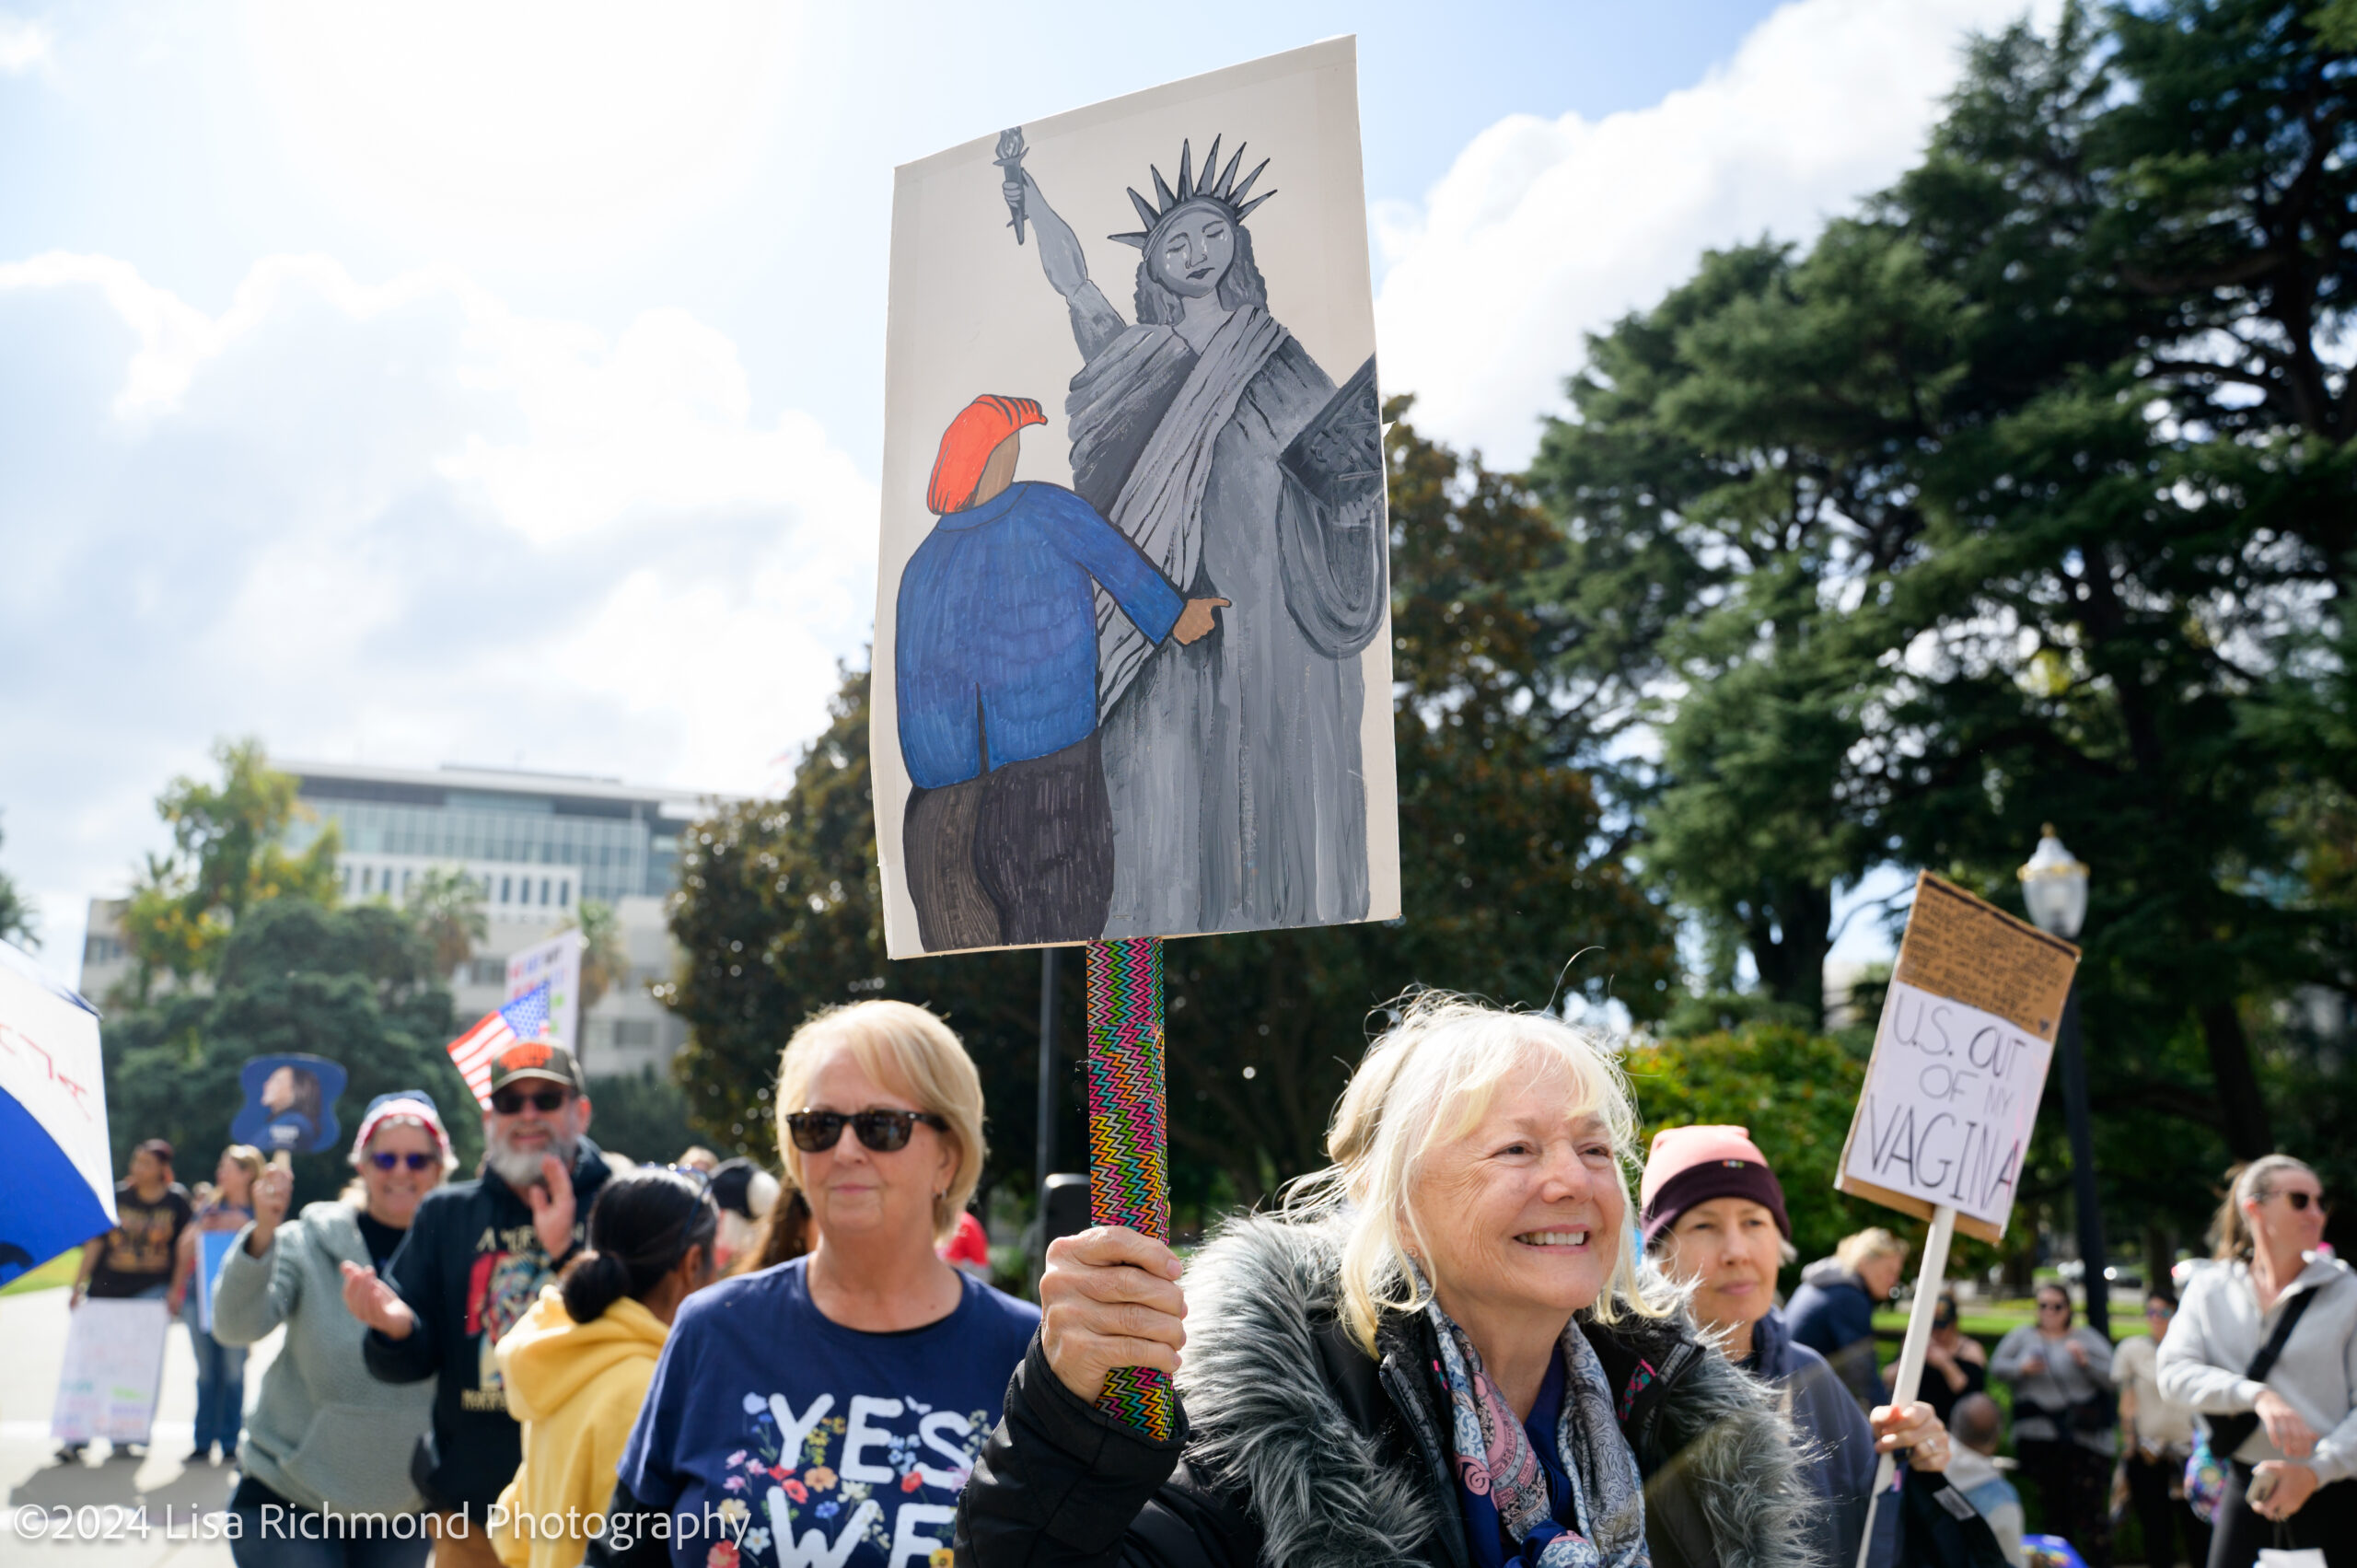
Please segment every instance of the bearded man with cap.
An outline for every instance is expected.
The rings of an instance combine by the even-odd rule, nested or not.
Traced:
[[[1876,1466],[1875,1439],[1866,1416],[1820,1353],[1794,1341],[1775,1302],[1778,1271],[1797,1259],[1781,1182],[1742,1126],[1701,1125],[1665,1129],[1655,1137],[1641,1182],[1641,1225],[1651,1258],[1666,1274],[1691,1286],[1690,1309],[1698,1326],[1717,1337],[1727,1359],[1785,1392],[1790,1416],[1807,1451],[1809,1477],[1826,1505],[1814,1516],[1818,1558],[1832,1568],[1856,1564]],[[1948,1463],[1949,1440],[1928,1404],[1910,1405],[1911,1469],[1934,1476]],[[1894,1502],[1875,1511],[1873,1568],[1899,1563],[1903,1510]]]
[[[902,571],[896,599],[895,683],[900,750],[914,787],[904,814],[903,861],[924,947],[930,951],[1095,938],[1102,934],[1113,883],[1113,827],[1098,740],[1098,590],[1152,644],[1191,644],[1212,631],[1224,598],[1187,599],[1138,548],[1075,492],[1049,482],[1015,482],[1021,429],[1047,422],[1036,400],[985,394],[962,410],[943,436],[926,500],[939,520]]]
[[[493,1348],[584,1243],[589,1207],[609,1176],[606,1159],[586,1135],[592,1109],[577,1062],[564,1048],[537,1039],[510,1045],[494,1059],[482,1123],[486,1154],[479,1179],[445,1186],[419,1202],[408,1238],[383,1271],[344,1262],[344,1302],[369,1330],[362,1341],[364,1361],[372,1376],[388,1384],[437,1380],[431,1424],[412,1462],[412,1476],[436,1522],[435,1560],[453,1568],[496,1568],[497,1558],[485,1532],[485,1514],[521,1463],[520,1428],[509,1412]]]

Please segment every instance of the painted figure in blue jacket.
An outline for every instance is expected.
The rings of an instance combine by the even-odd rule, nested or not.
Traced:
[[[1037,401],[986,394],[963,410],[944,436],[927,495],[938,521],[903,570],[897,595],[896,680],[899,743],[914,788],[905,811],[903,864],[927,951],[1090,939],[1102,935],[1113,879],[1113,830],[1098,743],[1098,592],[1151,644],[1192,644],[1214,630],[1223,598],[1187,599],[1135,545],[1072,490],[1044,482],[1014,483],[1022,428],[1047,423]]]

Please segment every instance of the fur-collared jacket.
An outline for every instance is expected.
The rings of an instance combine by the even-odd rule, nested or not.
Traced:
[[[1183,1422],[1170,1441],[1156,1442],[1084,1403],[1054,1376],[1037,1339],[1008,1389],[1004,1420],[986,1445],[958,1504],[957,1562],[982,1568],[1120,1563],[1140,1568],[1332,1568],[1381,1562],[1467,1568],[1470,1562],[1448,1444],[1446,1395],[1434,1374],[1430,1330],[1422,1317],[1387,1317],[1371,1359],[1338,1320],[1340,1237],[1332,1225],[1254,1217],[1229,1225],[1195,1261],[1188,1279],[1190,1341],[1179,1382]],[[1581,1319],[1616,1393],[1620,1426],[1645,1479],[1646,1531],[1654,1568],[1810,1568],[1805,1516],[1814,1503],[1793,1433],[1771,1394],[1704,1345],[1683,1322],[1627,1316],[1610,1327]]]

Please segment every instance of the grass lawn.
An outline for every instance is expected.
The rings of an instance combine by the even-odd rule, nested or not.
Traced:
[[[76,1277],[83,1249],[75,1247],[1,1287],[0,1295],[71,1286]]]
[[[1960,1314],[1959,1324],[1964,1332],[1981,1341],[1992,1351],[1997,1341],[2014,1328],[2035,1322],[2036,1311],[2034,1300],[1980,1302]],[[1900,1337],[1906,1329],[1908,1315],[1904,1310],[1886,1309],[1875,1312],[1873,1321],[1878,1337]],[[2117,1342],[2146,1333],[2142,1317],[2128,1319],[2113,1312],[2113,1339]]]

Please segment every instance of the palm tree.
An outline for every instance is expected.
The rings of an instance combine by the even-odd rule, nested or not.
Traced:
[[[470,957],[474,944],[487,938],[488,925],[480,888],[466,871],[453,867],[428,867],[409,890],[404,907],[412,922],[433,947],[437,965],[446,976],[455,976],[458,967]]]
[[[628,956],[614,908],[603,902],[586,899],[581,901],[577,920],[568,920],[561,929],[579,929],[584,943],[580,962],[580,1011],[586,1016],[607,993],[628,975]]]

